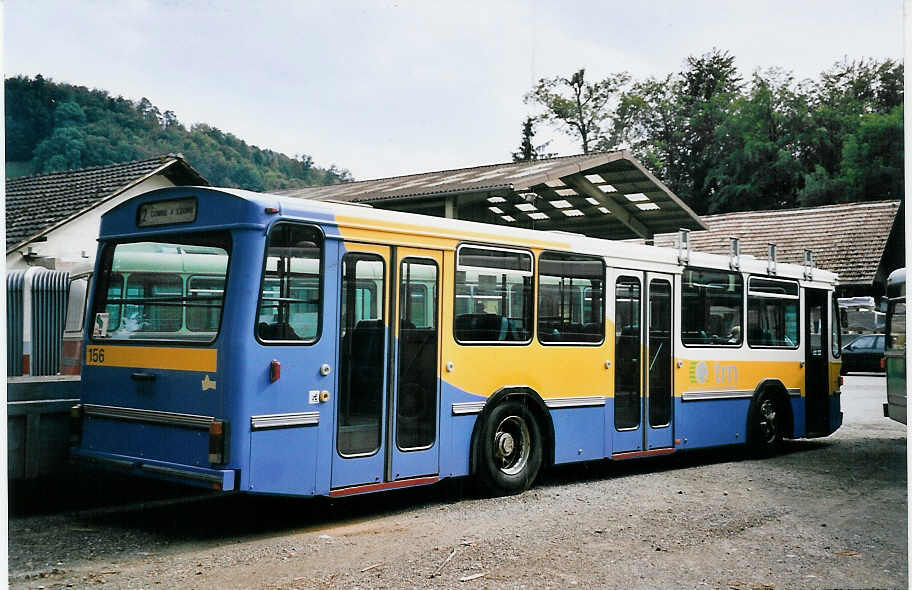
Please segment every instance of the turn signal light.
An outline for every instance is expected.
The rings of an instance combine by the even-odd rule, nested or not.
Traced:
[[[221,464],[225,462],[227,425],[222,421],[212,421],[209,426],[209,462],[212,464]]]
[[[881,369],[885,369],[885,358],[882,357],[880,360],[880,367]]]
[[[281,366],[278,360],[272,360],[269,367],[269,374],[270,382],[275,382],[280,378],[281,374]]]
[[[70,444],[73,446],[77,446],[81,444],[82,436],[82,429],[83,407],[80,403],[71,408],[70,413]]]

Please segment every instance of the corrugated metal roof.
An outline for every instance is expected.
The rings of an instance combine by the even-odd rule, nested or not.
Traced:
[[[162,172],[177,184],[209,185],[207,181],[179,156],[169,155],[144,160],[52,173],[43,175],[6,179],[6,242],[7,252],[77,214],[93,207],[158,171]]]
[[[703,228],[697,215],[627,152],[588,154],[525,162],[496,164],[317,187],[281,190],[278,194],[309,199],[371,204],[377,207],[407,209],[410,203],[441,201],[450,196],[471,194],[475,208],[471,217],[458,217],[510,226],[560,230],[618,239],[647,235],[684,228],[695,229]]]
[[[817,267],[838,273],[840,283],[860,283],[869,284],[873,282],[901,203],[897,200],[890,200],[771,211],[756,211],[722,214],[702,217],[709,231],[695,231],[690,234],[691,249],[718,254],[729,254],[729,237],[739,237],[741,253],[764,259],[768,257],[768,243],[777,245],[777,261],[802,264],[805,250],[812,250]],[[655,235],[655,245],[673,247],[677,244],[677,233]]]

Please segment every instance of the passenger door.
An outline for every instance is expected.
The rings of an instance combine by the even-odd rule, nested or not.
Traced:
[[[829,411],[828,320],[827,290],[806,288],[805,293],[805,386],[806,426],[808,434],[826,434],[830,433],[829,422]]]
[[[439,403],[438,363],[439,345],[439,273],[441,257],[439,252],[346,242],[339,260],[340,277],[337,388],[335,437],[331,479],[333,488],[387,483],[420,475],[438,474],[437,410]]]
[[[612,455],[641,452],[673,446],[672,369],[672,279],[670,275],[651,273],[621,271],[616,275],[614,292],[615,326],[615,380],[613,407]]]

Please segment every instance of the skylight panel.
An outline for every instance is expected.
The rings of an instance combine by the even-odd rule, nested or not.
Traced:
[[[545,181],[546,185],[552,188],[561,188],[565,186],[563,182],[557,179],[553,180],[549,180]]]
[[[658,210],[661,208],[657,204],[651,202],[647,203],[637,203],[636,206],[640,209],[644,211]]]
[[[617,189],[612,185],[609,184],[599,185],[600,190],[607,193],[616,192],[617,192]]]
[[[505,212],[498,207],[494,206],[491,206],[487,208],[495,214],[501,215]]]
[[[575,195],[579,194],[573,189],[571,188],[568,188],[564,189],[560,189],[556,190],[556,193],[562,196],[568,196]]]
[[[587,174],[589,175],[585,175],[585,178],[591,182],[596,183],[600,183],[604,182],[604,180],[600,175],[596,174]]]
[[[501,218],[505,221],[510,222],[514,222],[516,221],[515,218],[509,215],[502,215]]]
[[[589,204],[596,206],[600,204],[599,201],[591,197],[587,197],[586,200]]]
[[[540,212],[533,212],[531,213],[527,213],[528,216],[533,219],[538,220],[546,220],[550,218],[545,214]]]
[[[487,200],[490,203],[502,203],[506,201],[506,199],[502,197],[498,196],[491,196],[493,197],[488,197]]]
[[[519,203],[514,206],[519,210],[525,212],[536,211],[538,210],[536,206],[530,203]]]
[[[633,193],[631,194],[626,194],[625,196],[628,200],[632,202],[636,202],[649,201],[649,197],[642,193]]]
[[[606,214],[611,214],[611,212],[608,208],[604,207],[599,207],[598,209],[601,213]]]
[[[572,206],[571,203],[565,200],[548,201],[554,207],[560,209],[568,208]]]
[[[565,216],[570,217],[577,217],[584,216],[584,214],[580,211],[576,209],[565,209],[561,211]]]

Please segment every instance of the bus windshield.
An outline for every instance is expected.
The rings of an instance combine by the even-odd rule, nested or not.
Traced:
[[[173,241],[148,241],[116,244],[107,249],[103,258],[91,328],[93,340],[156,340],[206,342],[214,340],[220,325],[231,241],[225,232],[214,236],[209,234],[203,239],[180,239]]]

